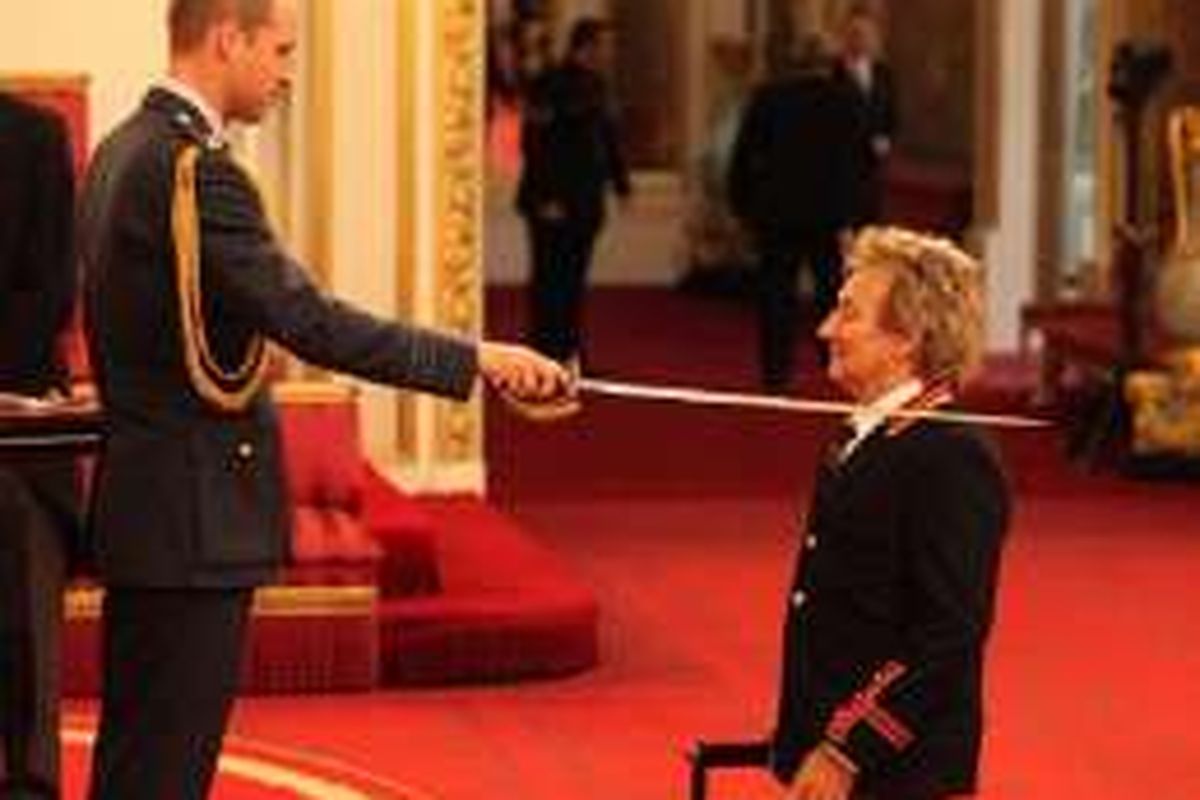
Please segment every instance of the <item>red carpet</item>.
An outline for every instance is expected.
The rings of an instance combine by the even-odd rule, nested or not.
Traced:
[[[237,735],[371,773],[444,800],[672,800],[687,797],[683,751],[695,736],[726,737],[760,734],[770,721],[776,678],[781,598],[792,556],[796,499],[802,497],[821,424],[807,419],[604,402],[591,404],[583,418],[559,427],[538,427],[492,413],[488,441],[493,499],[592,582],[601,600],[601,663],[596,669],[564,680],[448,689],[410,689],[368,695],[250,699],[240,704],[235,723]],[[990,724],[984,763],[984,800],[1192,800],[1200,796],[1199,684],[1200,542],[1196,485],[1140,484],[1086,473],[1064,463],[1054,434],[1018,434],[1000,438],[1018,493],[1018,514],[1007,551],[989,679]],[[732,304],[649,292],[608,292],[593,296],[591,336],[593,369],[613,375],[746,388],[753,373],[752,331],[748,310]],[[760,775],[723,778],[712,793],[713,800],[776,798]],[[519,319],[512,295],[496,295],[491,310],[494,330],[511,336]],[[233,800],[265,796],[229,775],[215,797]]]
[[[229,736],[218,767],[216,795],[241,800],[388,800],[434,800],[431,796],[376,776],[367,771],[322,755],[237,737]],[[67,719],[63,727],[65,774],[64,792],[67,797],[84,797],[90,754],[94,742],[95,720],[89,716],[74,716]]]

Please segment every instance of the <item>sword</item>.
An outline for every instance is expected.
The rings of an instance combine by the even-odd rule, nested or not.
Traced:
[[[575,384],[577,392],[618,398],[681,403],[680,404],[776,410],[793,413],[847,416],[863,408],[855,403],[710,390],[691,387],[628,382],[591,378],[579,378]],[[890,413],[890,417],[934,420],[994,427],[1031,429],[1050,427],[1051,421],[1026,416],[933,409],[901,409]],[[562,411],[555,412],[553,400],[542,415],[534,411],[531,417],[551,419],[578,411],[578,401],[565,401]],[[530,403],[535,409],[540,404]]]

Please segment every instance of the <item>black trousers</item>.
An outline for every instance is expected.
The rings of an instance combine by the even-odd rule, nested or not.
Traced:
[[[759,238],[760,269],[758,290],[760,379],[763,389],[770,392],[783,392],[789,388],[794,368],[794,350],[799,311],[796,283],[801,266],[807,266],[813,276],[815,324],[819,325],[834,307],[842,279],[842,257],[837,232],[832,231],[796,237],[763,236]],[[818,352],[823,362],[828,358],[824,344],[818,340]]]
[[[0,752],[0,799],[58,798],[60,761],[59,728],[61,622],[63,611],[62,595],[67,574],[70,531],[64,513],[70,509],[53,509],[39,489],[58,482],[64,501],[69,503],[74,487],[74,468],[69,462],[14,467],[0,465],[0,733],[4,742]]]
[[[583,303],[587,280],[596,240],[601,224],[600,218],[568,219],[555,221],[526,217],[532,263],[529,300],[530,312],[528,343],[543,354],[560,361],[581,355]]]
[[[100,728],[93,762],[89,797],[93,800],[201,800],[208,795],[236,691],[252,591],[248,589],[214,590],[188,589],[140,589],[111,587],[105,597],[103,653],[104,674]]]

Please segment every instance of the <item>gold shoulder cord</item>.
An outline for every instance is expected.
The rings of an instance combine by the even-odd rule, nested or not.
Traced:
[[[176,275],[184,359],[189,378],[194,389],[203,399],[220,410],[231,413],[243,411],[262,386],[267,374],[266,341],[260,336],[252,337],[244,361],[233,371],[223,369],[213,356],[207,339],[203,313],[200,274],[200,231],[196,192],[196,168],[201,151],[199,146],[191,145],[183,149],[176,161],[172,213],[172,228],[176,253]]]

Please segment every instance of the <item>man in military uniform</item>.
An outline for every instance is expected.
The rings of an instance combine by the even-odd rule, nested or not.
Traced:
[[[227,121],[256,122],[287,87],[296,37],[295,0],[172,0],[169,8],[170,76],[149,91],[140,108],[100,145],[89,170],[81,204],[80,228],[89,346],[110,428],[95,476],[92,520],[99,568],[105,584],[103,704],[89,796],[109,800],[202,798],[208,794],[234,694],[252,588],[272,579],[288,551],[289,522],[280,469],[280,444],[274,410],[264,385],[266,340],[273,340],[311,363],[387,384],[466,399],[480,374],[499,390],[525,400],[562,396],[570,379],[558,365],[522,347],[468,341],[381,320],[320,293],[276,241],[250,179],[231,158],[223,136]]]
[[[864,408],[850,419],[844,438],[820,466],[787,611],[784,660],[777,724],[771,744],[771,766],[788,788],[788,800],[945,800],[974,793],[980,745],[984,646],[991,624],[1001,544],[1009,516],[1009,489],[991,449],[975,432],[961,424],[896,416],[901,410],[934,408],[948,403],[979,355],[983,324],[979,264],[948,242],[896,229],[867,228],[857,237],[849,254],[850,273],[835,309],[819,330],[831,348],[830,377]]]
[[[0,789],[3,800],[59,796],[59,656],[63,590],[69,563],[79,550],[75,467],[71,457],[15,457],[0,460]],[[68,388],[67,367],[56,344],[69,319],[76,284],[71,249],[73,206],[72,165],[65,126],[59,118],[12,97],[0,95],[0,268],[0,392],[39,398]]]

